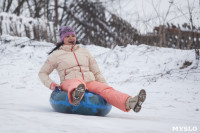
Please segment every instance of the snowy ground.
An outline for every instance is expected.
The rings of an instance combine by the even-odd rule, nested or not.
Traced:
[[[133,96],[137,94],[140,89],[144,88],[147,92],[147,98],[140,113],[135,113],[131,111],[127,113],[121,111],[113,107],[110,113],[105,117],[88,116],[68,114],[58,113],[51,108],[49,101],[51,91],[43,86],[38,77],[38,72],[47,57],[47,52],[54,47],[53,44],[42,42],[29,41],[29,38],[22,38],[7,36],[1,36],[2,40],[0,46],[0,71],[1,75],[0,80],[0,133],[61,133],[61,132],[80,133],[166,133],[173,132],[175,126],[180,130],[174,132],[181,132],[181,128],[191,129],[195,132],[200,132],[200,82],[200,68],[193,70],[191,68],[194,64],[194,51],[190,50],[185,51],[165,48],[151,47],[144,45],[135,46],[131,45],[125,48],[117,47],[113,50],[108,49],[92,45],[84,46],[88,48],[97,60],[103,73],[109,84],[116,89],[129,94]],[[193,62],[193,64],[187,68],[183,69],[179,69],[186,60]],[[52,72],[51,78],[59,82],[56,72]]]

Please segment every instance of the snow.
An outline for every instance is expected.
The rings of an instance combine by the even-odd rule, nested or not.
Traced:
[[[200,113],[200,66],[196,69],[191,69],[195,62],[194,50],[181,50],[165,48],[153,47],[145,45],[129,45],[125,48],[121,47],[117,47],[113,50],[93,45],[81,45],[89,50],[96,59],[102,72],[106,79],[109,85],[120,91],[127,93],[133,96],[137,94],[139,90],[144,88],[147,92],[147,98],[140,113],[135,113],[131,111],[127,113],[113,107],[111,111],[106,117],[88,116],[59,113],[54,111],[50,105],[49,100],[51,91],[42,84],[38,77],[38,73],[42,65],[47,57],[47,53],[55,46],[50,43],[33,41],[28,38],[22,37],[21,38],[4,35],[1,36],[0,53],[0,70],[1,74],[0,81],[0,133],[33,133],[37,132],[46,133],[59,133],[63,132],[78,133],[134,133],[168,133],[173,132],[173,127],[194,127],[198,130],[193,132],[200,132],[200,121],[199,117]],[[189,61],[193,63],[192,65],[184,69],[179,69],[185,61]],[[58,83],[59,82],[57,74],[55,71],[49,76]]]
[[[41,18],[39,18],[35,19],[30,17],[26,17],[22,15],[18,16],[14,14],[10,13],[2,12],[0,12],[1,22],[0,28],[2,29],[2,34],[5,35],[12,35],[24,37],[28,36],[26,32],[29,32],[31,40],[32,39],[34,39],[34,31],[33,26],[36,25],[40,24],[39,27],[40,28],[44,31],[46,29],[48,37],[49,36],[51,36],[54,28],[56,28],[53,26],[53,22],[48,22],[49,24],[49,26],[46,25],[47,21]],[[28,27],[27,28],[26,30],[24,26]],[[59,27],[60,26],[56,27],[59,28]]]

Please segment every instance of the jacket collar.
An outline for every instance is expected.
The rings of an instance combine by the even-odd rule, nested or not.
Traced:
[[[59,48],[61,49],[68,52],[77,51],[75,50],[79,49],[80,46],[78,45],[63,45]]]

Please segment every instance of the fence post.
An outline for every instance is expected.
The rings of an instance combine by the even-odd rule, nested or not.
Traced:
[[[3,16],[1,16],[0,19],[0,35],[2,35],[2,26]]]
[[[159,28],[159,43],[160,47],[164,47],[166,44],[166,32],[165,34],[166,30],[166,29],[164,25],[161,25]]]
[[[181,48],[181,45],[182,41],[181,43],[182,37],[182,33],[180,29],[178,29],[178,33],[177,44],[176,48]]]

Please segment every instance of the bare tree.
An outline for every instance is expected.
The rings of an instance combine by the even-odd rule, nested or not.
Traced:
[[[58,1],[57,0],[53,1],[55,2],[55,10],[54,8],[55,12],[55,19],[54,26],[57,26],[58,22]]]
[[[40,18],[42,16],[42,12],[41,12],[44,7],[44,1],[40,0],[33,0],[34,8],[34,12],[35,10],[34,14],[34,18]]]
[[[64,6],[62,6],[64,7],[58,6],[63,9],[62,14],[59,20],[59,25],[61,25],[66,14],[67,3],[66,5],[67,1],[67,0],[64,1]]]
[[[33,17],[32,14],[33,16],[33,12],[32,7],[30,3],[30,0],[26,0],[26,2],[28,6],[30,17]]]
[[[14,13],[18,15],[16,16],[19,16],[21,12],[20,12],[22,8],[25,1],[26,0],[18,0],[18,5],[13,12]]]
[[[195,51],[195,55],[196,61],[195,65],[191,68],[193,69],[197,69],[199,64],[200,55],[199,50],[199,46],[200,48],[199,44],[195,44],[195,33],[194,26],[195,28],[193,18],[194,13],[193,15],[194,3],[193,6],[190,5],[189,0],[187,0],[188,5],[189,19],[184,12],[174,4],[173,4],[183,16],[187,19],[190,24],[190,29],[192,33],[191,40],[193,41],[189,42],[192,44],[190,44],[193,48],[194,46]],[[198,40],[197,42],[199,42]]]
[[[192,9],[189,3],[189,0],[187,0],[188,4],[188,8],[190,19],[189,19],[191,27],[192,33],[192,47],[193,45],[195,49],[195,53],[196,61],[195,66],[193,66],[193,69],[197,69],[199,64],[200,55],[199,50],[199,46],[198,45],[200,44],[195,44],[194,38],[195,40],[194,31],[195,33],[194,29],[193,16],[193,14]]]
[[[48,19],[49,9],[49,0],[45,0],[44,3],[44,19],[47,20]]]
[[[12,4],[13,0],[4,0],[2,8],[4,12],[8,12],[9,11]]]

